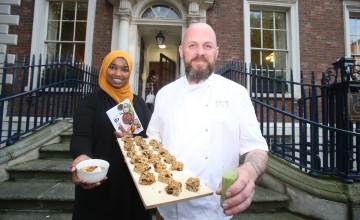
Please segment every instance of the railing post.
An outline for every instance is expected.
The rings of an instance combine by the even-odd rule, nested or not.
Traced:
[[[352,95],[356,96],[360,95],[359,92],[359,87],[358,87],[350,81],[355,81],[358,79],[353,75],[352,68],[354,66],[355,60],[350,58],[342,57],[333,63],[334,68],[340,70],[341,81],[335,85],[336,92],[337,96],[336,101],[336,127],[343,130],[352,131],[352,121],[353,117],[350,117],[349,110],[358,102],[351,103]],[[343,181],[348,183],[352,183],[354,181],[349,177],[352,164],[352,156],[353,142],[351,137],[347,134],[338,132],[336,135],[336,155],[337,161],[338,171]],[[359,113],[352,112],[354,113],[360,115]]]

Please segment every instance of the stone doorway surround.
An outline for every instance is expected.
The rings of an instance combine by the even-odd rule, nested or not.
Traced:
[[[181,39],[186,29],[191,23],[206,22],[206,11],[213,6],[215,0],[161,0],[163,1],[155,0],[108,0],[108,2],[114,6],[111,49],[118,49],[123,50],[129,53],[133,61],[133,68],[130,80],[130,84],[134,91],[138,91],[138,83],[139,76],[145,79],[146,75],[142,77],[143,71],[139,69],[141,37],[143,33],[139,33],[139,28],[162,26],[162,28],[168,28],[170,29],[175,27],[181,29],[178,34],[178,38]],[[177,20],[153,19],[142,19],[141,17],[143,12],[152,5],[165,5],[169,6],[175,10],[180,14],[181,19]],[[184,66],[183,62],[179,60],[180,65],[180,69],[177,76],[184,72]]]

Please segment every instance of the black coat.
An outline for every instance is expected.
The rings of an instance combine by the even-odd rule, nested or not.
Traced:
[[[116,219],[143,220],[151,218],[150,212],[145,209],[129,172],[118,144],[114,135],[115,130],[108,117],[106,111],[115,106],[116,102],[106,93],[101,90],[98,92],[87,96],[80,104],[74,116],[73,133],[70,146],[72,157],[75,158],[83,154],[95,159],[104,159],[110,163],[110,167],[107,175],[108,179],[99,186],[90,190],[83,190],[80,186],[76,186],[75,195],[75,204],[73,214],[73,219]],[[134,95],[133,104],[135,110],[145,130],[138,134],[146,138],[146,131],[151,115],[144,101],[141,97]]]

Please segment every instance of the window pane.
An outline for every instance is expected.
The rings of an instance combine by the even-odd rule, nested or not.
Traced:
[[[287,66],[287,53],[283,52],[281,52],[277,51],[279,52],[274,52],[274,57],[273,57],[275,62],[275,66],[278,70],[282,69],[286,70]]]
[[[149,8],[143,13],[142,18],[154,18],[155,16],[155,15],[152,10],[152,8]]]
[[[272,51],[263,51],[262,54],[262,64],[264,67],[268,66],[269,68],[273,68],[274,60],[274,52]]]
[[[263,12],[263,28],[273,29],[274,26],[273,25],[274,20],[273,19],[273,13],[271,12]]]
[[[75,37],[75,41],[85,41],[86,33],[86,22],[77,22],[76,24]]]
[[[61,10],[61,3],[59,2],[49,2],[49,12],[48,19],[51,20],[60,20]]]
[[[59,23],[61,22],[57,21],[49,21],[48,24],[47,40],[58,40],[59,36],[59,31],[58,33],[59,27]]]
[[[274,48],[273,41],[274,43],[274,35],[272,30],[268,31],[269,30],[264,30],[263,33],[263,48]]]
[[[56,48],[57,50],[57,46],[56,43],[47,43],[47,54],[49,61],[50,61],[56,58],[57,53]]]
[[[350,42],[351,54],[358,54],[359,50],[358,49],[358,41],[356,36],[351,36],[350,38]]]
[[[61,39],[59,40],[64,41],[73,41],[73,35],[74,27],[74,23],[72,22],[62,22]]]
[[[251,30],[251,47],[256,48],[261,48],[261,31],[259,30]]]
[[[61,53],[62,55],[67,57],[69,59],[67,60],[72,60],[73,56],[73,52],[74,44],[72,43],[62,43],[61,46]]]
[[[254,67],[255,63],[258,67],[259,66],[261,65],[260,60],[260,51],[256,50],[251,50],[251,62],[253,65]]]
[[[65,20],[74,20],[75,18],[75,7],[76,3],[74,2],[64,2],[63,17],[62,19]]]
[[[286,35],[286,31],[275,31],[276,35],[275,42],[275,48],[278,49],[287,49],[287,42]]]
[[[250,14],[250,27],[255,28],[261,28],[261,13],[258,11],[252,11]]]
[[[78,3],[77,8],[77,19],[75,20],[87,20],[87,9],[88,11],[87,5],[89,4],[85,3]]]
[[[81,43],[77,43],[79,44],[75,44],[75,60],[78,62],[84,62],[84,58],[85,44]]]
[[[286,14],[282,12],[276,12],[275,15],[275,28],[277,29],[286,30]]]

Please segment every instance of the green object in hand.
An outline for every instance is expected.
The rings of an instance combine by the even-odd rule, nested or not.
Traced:
[[[234,169],[226,169],[223,171],[222,178],[222,182],[221,199],[221,205],[226,198],[226,192],[229,187],[234,183],[237,178],[237,175],[235,167]]]

